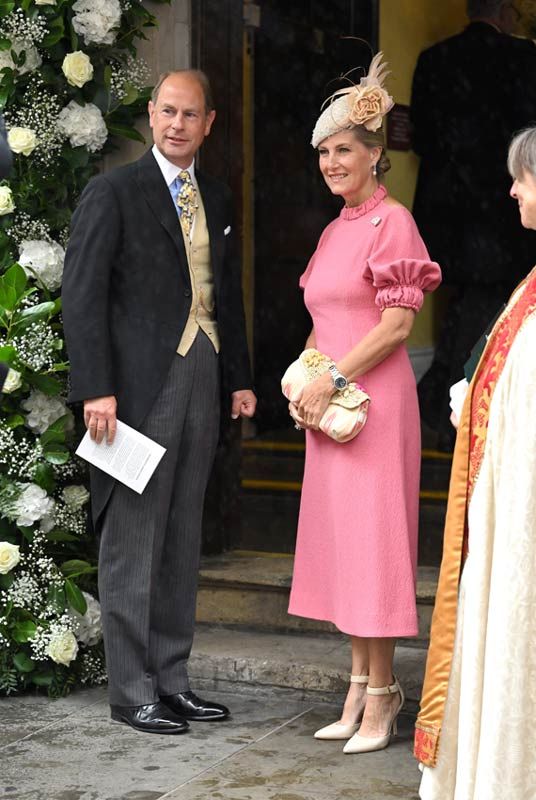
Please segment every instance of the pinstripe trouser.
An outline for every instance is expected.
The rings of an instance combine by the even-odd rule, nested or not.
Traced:
[[[141,432],[168,449],[141,496],[119,483],[115,486],[104,517],[99,557],[99,589],[111,704],[131,706],[153,703],[159,696],[189,690],[187,664],[193,638],[204,497],[218,439],[220,406],[218,357],[206,335],[200,330],[186,357],[177,355],[153,407],[140,428]]]

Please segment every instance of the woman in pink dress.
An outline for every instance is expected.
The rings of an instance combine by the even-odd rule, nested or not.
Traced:
[[[320,170],[330,190],[346,202],[339,216],[323,232],[316,250],[300,282],[314,326],[305,346],[316,348],[333,359],[335,368],[306,386],[298,402],[288,408],[298,425],[307,429],[306,458],[289,613],[329,621],[351,637],[352,677],[341,719],[316,732],[318,739],[348,739],[343,752],[367,752],[387,747],[405,697],[392,671],[395,637],[416,636],[418,629],[415,593],[416,577],[420,459],[420,428],[415,379],[404,343],[423,301],[423,292],[435,289],[440,283],[440,268],[430,259],[410,213],[389,195],[380,180],[390,163],[384,153],[381,120],[393,103],[383,87],[385,72],[379,53],[361,83],[333,99],[316,123],[312,143],[318,150]],[[371,398],[367,423],[356,439],[341,445],[319,431],[319,423],[331,398],[348,381],[359,381]]]

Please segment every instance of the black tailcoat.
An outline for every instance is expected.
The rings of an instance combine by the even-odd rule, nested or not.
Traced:
[[[152,152],[148,151],[140,160],[92,179],[85,189],[72,219],[71,234],[65,260],[62,295],[65,336],[71,368],[69,401],[74,402],[115,394],[118,404],[118,419],[137,428],[150,409],[163,383],[176,352],[191,307],[192,290],[182,232],[171,195]],[[233,229],[232,200],[229,188],[217,180],[195,171],[206,214],[215,290],[216,312],[221,344],[222,382],[227,393],[252,387],[245,331],[237,240]],[[92,496],[93,516],[96,521],[108,501],[114,481],[101,471],[92,470]]]
[[[513,134],[536,119],[536,48],[532,41],[505,35],[487,23],[473,22],[463,32],[433,46],[420,55],[414,75],[411,111],[414,150],[422,157],[413,212],[432,258],[441,263],[445,283],[481,285],[503,282],[512,285],[526,274],[534,263],[536,235],[521,228],[517,205],[509,196],[511,181],[506,166],[508,147]]]

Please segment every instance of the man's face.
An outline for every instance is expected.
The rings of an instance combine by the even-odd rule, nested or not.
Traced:
[[[185,73],[172,75],[165,80],[160,88],[156,103],[150,102],[148,108],[154,142],[162,154],[177,167],[186,168],[191,164],[197,151],[210,130],[215,117],[215,111],[206,112],[204,93],[201,85],[194,76]]]

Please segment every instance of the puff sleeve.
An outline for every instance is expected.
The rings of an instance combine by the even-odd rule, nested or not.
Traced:
[[[377,291],[375,302],[381,311],[391,307],[406,307],[418,312],[422,306],[424,292],[430,292],[437,288],[441,281],[441,271],[439,265],[431,260],[411,214],[403,207],[396,206],[391,209],[389,215],[381,221],[378,231],[378,235],[366,264],[364,277],[372,282]]]

